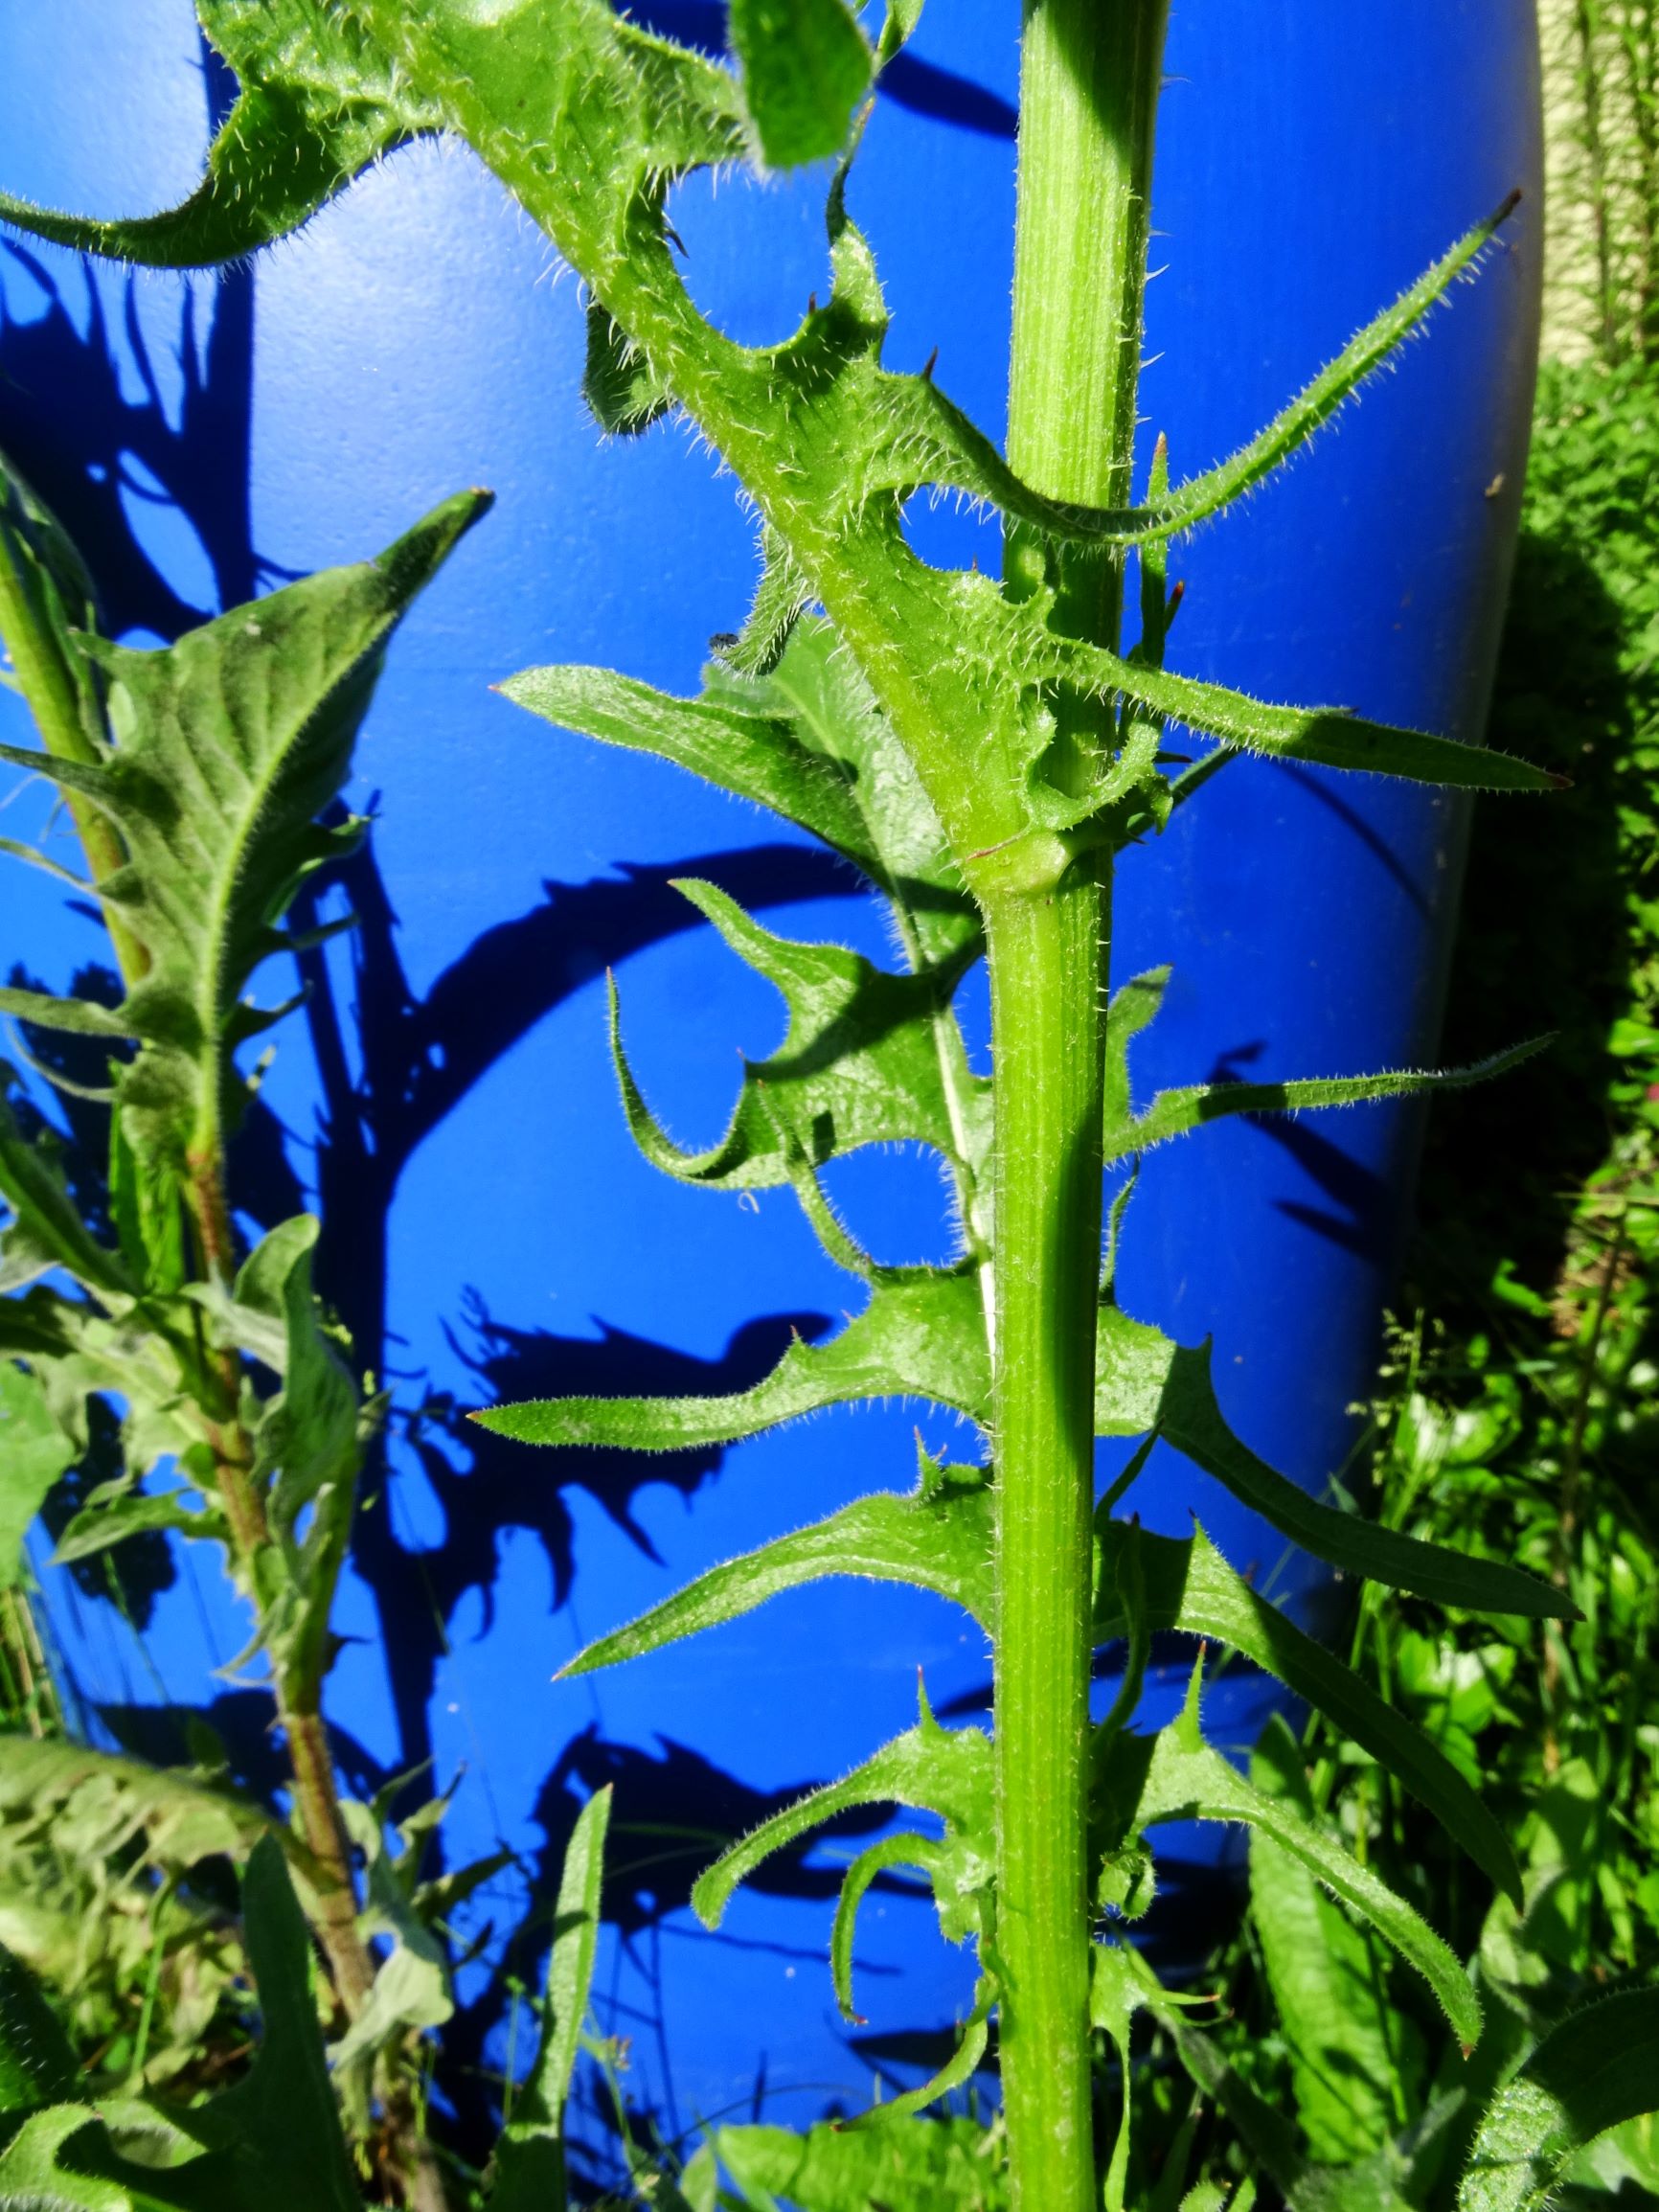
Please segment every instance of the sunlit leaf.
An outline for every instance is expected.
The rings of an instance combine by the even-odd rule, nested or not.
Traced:
[[[832,1404],[888,1398],[916,1399],[954,1408],[980,1422],[986,1416],[989,1380],[976,1268],[966,1262],[953,1269],[884,1268],[875,1271],[869,1304],[837,1335],[821,1345],[795,1339],[770,1376],[750,1390],[722,1397],[643,1399],[567,1398],[489,1408],[470,1416],[492,1432],[541,1445],[600,1445],[656,1451],[737,1440]]]
[[[1378,2149],[1392,2132],[1395,2116],[1388,2087],[1404,2075],[1399,2043],[1408,2031],[1402,2018],[1391,2023],[1386,1984],[1373,1940],[1329,1899],[1313,1869],[1259,1830],[1250,1841],[1251,1921],[1287,2048],[1297,2116],[1314,2158],[1329,2163],[1352,2164]],[[1300,1748],[1283,1718],[1275,1716],[1256,1746],[1249,1770],[1253,1788],[1293,1806],[1305,1823],[1316,1821]]]
[[[1584,2007],[1553,2029],[1489,2109],[1479,2130],[1458,2195],[1459,2212],[1533,2212],[1551,2201],[1574,2152],[1612,2127],[1659,2111],[1659,1989],[1630,1990]]]
[[[563,2141],[564,2115],[586,2016],[598,1941],[605,1840],[613,1792],[608,1785],[594,1792],[581,1809],[566,1848],[556,1908],[546,1990],[541,2006],[541,2039],[534,2065],[518,2094],[494,2154],[494,2182],[489,2201],[493,2212],[542,2212],[564,2201],[565,2175]]]
[[[1239,1653],[1332,1721],[1346,1738],[1381,1764],[1438,1821],[1500,1891],[1520,1901],[1520,1873],[1504,1830],[1428,1734],[1381,1699],[1361,1676],[1347,1667],[1253,1589],[1228,1564],[1199,1527],[1192,1539],[1176,1540],[1141,1531],[1138,1541],[1147,1622],[1153,1630],[1177,1629]],[[1127,1631],[1116,1595],[1116,1558],[1125,1537],[1122,1525],[1102,1529],[1096,1639],[1103,1643]]]
[[[1114,1119],[1108,1106],[1106,1158],[1138,1152],[1233,1115],[1293,1112],[1410,1097],[1467,1087],[1505,1074],[1545,1049],[1551,1040],[1544,1037],[1514,1046],[1464,1068],[1424,1071],[1394,1071],[1360,1077],[1253,1083],[1229,1081],[1185,1086],[1159,1093],[1142,1116]]]
[[[988,1625],[992,1611],[992,1513],[987,1469],[939,1466],[923,1453],[920,1487],[907,1496],[884,1493],[860,1499],[815,1524],[708,1571],[633,1622],[589,1644],[560,1671],[571,1676],[620,1663],[743,1615],[785,1590],[821,1579],[845,1576],[909,1583],[949,1599]]]
[[[774,1187],[788,1182],[798,1163],[813,1168],[868,1144],[916,1141],[948,1155],[957,1150],[933,1021],[945,1009],[951,975],[894,973],[839,946],[781,938],[764,929],[715,885],[683,878],[676,887],[710,919],[734,952],[779,990],[789,1012],[786,1033],[777,1051],[761,1062],[743,1061],[742,1091],[719,1143],[698,1153],[674,1147],[646,1105],[624,1054],[613,996],[613,1044],[630,1132],[652,1164],[682,1180],[722,1189]]]
[[[731,0],[727,30],[739,65],[744,103],[754,127],[758,152],[768,167],[784,168],[811,162],[837,153],[849,134],[854,108],[868,90],[874,69],[874,57],[844,0]]]
[[[23,1542],[38,1512],[58,1478],[79,1456],[78,1446],[56,1416],[36,1377],[13,1361],[0,1358],[0,1591],[15,1586],[23,1573]]]
[[[1541,1618],[1572,1617],[1575,1608],[1561,1592],[1501,1562],[1461,1554],[1320,1504],[1267,1466],[1233,1434],[1219,1409],[1211,1375],[1211,1354],[1207,1348],[1175,1350],[1160,1405],[1159,1427],[1168,1440],[1278,1530],[1316,1557],[1349,1572],[1451,1606],[1472,1610]]]
[[[736,1888],[772,1854],[816,1830],[841,1812],[863,1806],[890,1803],[936,1813],[965,1837],[989,1841],[991,1818],[991,1766],[989,1739],[979,1729],[946,1730],[924,1717],[922,1724],[891,1742],[843,1780],[815,1790],[771,1817],[733,1846],[699,1878],[693,1891],[693,1905],[706,1927],[717,1927]]]
[[[1145,1828],[1171,1818],[1248,1823],[1304,1864],[1383,1938],[1424,1978],[1463,2043],[1472,2047],[1480,2036],[1482,2014],[1469,1978],[1445,1942],[1410,1907],[1347,1852],[1283,1800],[1264,1796],[1198,1736],[1195,1710],[1149,1739],[1119,1734],[1106,1749],[1094,1785],[1106,1820],[1105,1846],[1111,1849],[1131,1824]]]
[[[239,96],[209,151],[206,176],[190,197],[170,211],[116,221],[65,216],[0,194],[0,219],[74,250],[155,265],[190,268],[237,259],[298,227],[379,155],[413,136],[439,127],[436,113],[417,101],[342,12],[310,0],[197,0],[202,29],[239,77]]]

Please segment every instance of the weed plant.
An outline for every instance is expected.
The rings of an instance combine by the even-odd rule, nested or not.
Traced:
[[[1112,857],[1255,755],[1515,794],[1552,787],[1551,769],[1327,709],[1270,705],[1167,670],[1170,542],[1240,496],[1305,443],[1473,265],[1507,208],[1467,235],[1227,463],[1177,482],[1160,442],[1134,500],[1139,348],[1164,0],[1042,0],[1025,12],[1009,452],[999,454],[931,380],[884,369],[885,303],[856,216],[856,152],[872,81],[915,27],[914,0],[895,0],[873,43],[840,0],[733,7],[733,68],[636,28],[600,0],[200,0],[200,17],[240,85],[197,194],[170,215],[102,224],[0,201],[12,222],[85,250],[183,266],[228,260],[295,228],[376,154],[428,132],[465,140],[540,225],[587,289],[589,406],[621,436],[678,410],[716,446],[758,514],[762,573],[754,605],[687,701],[603,669],[544,668],[509,679],[508,695],[574,733],[654,752],[785,816],[859,868],[893,915],[901,967],[774,936],[710,884],[685,895],[787,1004],[784,1047],[745,1074],[725,1137],[694,1155],[670,1142],[615,1042],[625,1116],[664,1172],[708,1189],[787,1188],[864,1304],[844,1330],[730,1399],[563,1399],[481,1416],[527,1443],[657,1449],[729,1441],[826,1405],[899,1395],[956,1409],[981,1448],[723,1565],[580,1655],[579,1669],[622,1662],[831,1574],[912,1582],[964,1608],[993,1650],[994,1728],[945,1728],[921,1699],[917,1726],[720,1855],[693,1894],[710,1924],[764,1859],[851,1806],[902,1806],[927,1824],[880,1838],[849,1870],[829,1939],[834,1995],[851,2015],[853,1928],[872,1882],[902,1865],[931,1885],[945,1939],[973,1947],[979,1984],[954,2055],[930,2083],[840,2128],[716,2130],[676,2177],[635,2149],[635,2195],[682,2207],[994,2204],[1055,2212],[1180,2199],[1189,2159],[1136,2152],[1146,2021],[1235,2134],[1239,2206],[1263,2182],[1299,2207],[1427,2201],[1446,2163],[1466,2212],[1539,2204],[1581,2143],[1647,2109],[1659,2052],[1659,1997],[1636,1989],[1520,2039],[1439,1928],[1331,1830],[1283,1728],[1242,1775],[1204,1739],[1205,1647],[1228,1647],[1275,1676],[1412,1799],[1514,1914],[1528,1902],[1508,1837],[1458,1761],[1247,1585],[1208,1540],[1143,1531],[1132,1486],[1161,1437],[1320,1560],[1431,1608],[1550,1623],[1575,1617],[1564,1580],[1308,1499],[1232,1432],[1203,1346],[1179,1346],[1122,1309],[1113,1279],[1123,1208],[1102,1222],[1102,1169],[1225,1116],[1452,1089],[1522,1057],[1512,1048],[1467,1071],[1191,1084],[1138,1101],[1130,1056],[1168,978],[1110,971]],[[158,1774],[49,1739],[5,1748],[59,1776],[91,1760],[155,1865],[236,1859],[263,2037],[244,2079],[198,2103],[84,2099],[66,2047],[20,1973],[6,1978],[0,2205],[345,2210],[364,2190],[432,2212],[466,2189],[425,2124],[422,2057],[448,2009],[443,1922],[453,1892],[420,1881],[420,1844],[440,1805],[401,1823],[343,1792],[323,1726],[334,1589],[377,1399],[310,1287],[319,1222],[301,1215],[243,1252],[232,1227],[225,1146],[258,1071],[246,1049],[283,1015],[249,994],[298,888],[354,834],[330,816],[379,659],[405,606],[488,503],[463,492],[373,561],[296,583],[148,653],[105,642],[78,556],[19,477],[8,480],[0,586],[8,647],[43,743],[3,757],[54,782],[72,815],[121,981],[104,998],[7,986],[0,1011],[101,1045],[109,1115],[108,1205],[87,1212],[22,1105],[0,1127],[9,1285],[0,1338],[18,1528],[87,1448],[96,1402],[121,1413],[120,1462],[57,1539],[71,1561],[154,1528],[218,1546],[243,1603],[292,1767],[291,1830],[194,1774]],[[1374,2144],[1325,2135],[1318,2085],[1294,2076],[1302,2132],[1264,2100],[1194,1995],[1162,1987],[1131,1936],[1157,1881],[1150,1831],[1175,1817],[1248,1823],[1331,1959],[1396,1957],[1470,2065],[1422,2114],[1391,2109]],[[779,346],[740,348],[699,314],[679,276],[668,193],[696,168],[826,163],[830,288]],[[492,2212],[557,2206],[568,2194],[561,2124],[591,1974],[607,1793],[590,1799],[566,1859],[534,2068],[506,2118],[489,2182]],[[898,1267],[856,1244],[819,1179],[836,1155],[898,1139],[944,1162],[961,1249],[949,1265]],[[906,541],[905,504],[930,487],[964,492],[1005,517],[1004,578],[929,568]],[[1184,1709],[1155,1734],[1135,1725],[1152,1636],[1174,1630],[1194,1647]],[[973,1073],[953,1009],[964,975],[989,963],[994,1071]],[[996,2034],[1000,2119],[920,2118],[972,2080]],[[1123,1694],[1097,1719],[1088,1702],[1094,1652],[1125,1647]],[[1096,1436],[1139,1440],[1123,1473],[1096,1498]],[[1169,724],[1214,743],[1195,763],[1164,743]],[[1322,1998],[1290,1999],[1290,2028],[1312,2039]],[[307,1920],[329,1977],[311,1988]]]

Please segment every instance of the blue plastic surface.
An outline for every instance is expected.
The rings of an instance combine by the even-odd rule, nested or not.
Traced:
[[[222,281],[89,273],[66,254],[0,247],[0,438],[80,536],[120,629],[155,635],[291,574],[368,554],[459,485],[490,484],[501,502],[419,606],[394,650],[361,749],[357,803],[376,795],[373,859],[351,886],[363,928],[330,954],[306,1027],[289,1025],[265,1095],[289,1140],[244,1147],[239,1193],[250,1220],[323,1193],[333,1245],[329,1288],[404,1407],[582,1388],[730,1388],[756,1378],[804,1315],[833,1324],[850,1297],[784,1196],[740,1201],[675,1188],[633,1154],[616,1104],[598,978],[615,965],[638,1074],[678,1137],[708,1140],[724,1122],[738,1065],[779,1035],[778,1007],[666,885],[674,874],[709,874],[794,933],[846,935],[883,954],[882,925],[788,831],[658,764],[571,740],[489,696],[488,682],[534,662],[598,660],[691,691],[711,633],[736,626],[755,577],[750,532],[712,457],[678,429],[602,445],[580,405],[580,301],[541,238],[464,151],[423,144],[377,168],[296,239]],[[913,1718],[919,1662],[936,1706],[971,1707],[987,1677],[978,1631],[920,1593],[823,1585],[679,1651],[596,1680],[550,1679],[578,1645],[718,1559],[912,1472],[914,1408],[852,1412],[683,1462],[539,1455],[443,1425],[401,1424],[363,1521],[331,1703],[357,1785],[430,1759],[441,1783],[466,1769],[443,1836],[452,1864],[509,1841],[524,1861],[486,1892],[495,1951],[549,1880],[580,1794],[614,1777],[621,1832],[601,1991],[607,2024],[634,2036],[632,2088],[671,2132],[721,2112],[801,2119],[914,2074],[966,1998],[970,1973],[913,1896],[873,1897],[860,1948],[864,2031],[836,2023],[823,1957],[839,1841],[776,1865],[715,1940],[696,1931],[683,1901],[716,1835],[852,1764]],[[1184,473],[1220,456],[1512,184],[1531,194],[1478,281],[1294,468],[1174,557],[1188,588],[1170,656],[1181,671],[1473,737],[1482,724],[1524,460],[1539,270],[1535,39],[1531,0],[1404,0],[1385,11],[1182,0],[1170,31],[1144,407]],[[1175,961],[1165,1015],[1134,1058],[1137,1091],[1213,1073],[1317,1074],[1431,1060],[1465,821],[1459,804],[1402,787],[1246,762],[1122,871],[1116,973]],[[1191,1342],[1214,1330],[1222,1403],[1254,1447],[1317,1489],[1350,1450],[1408,1197],[1416,1116],[1375,1110],[1220,1128],[1148,1160],[1123,1254],[1125,1302]],[[999,432],[1011,269],[1017,13],[1010,0],[936,0],[877,109],[852,188],[896,311],[890,359],[919,367]],[[197,175],[210,97],[187,0],[0,0],[0,183],[53,204],[115,215],[170,203]],[[274,1775],[259,1692],[213,1677],[242,1641],[211,1565],[179,1560],[144,1640],[50,1569],[51,1607],[83,1697],[124,1739],[154,1746],[160,1695],[211,1708],[248,1775]],[[795,183],[690,182],[672,206],[695,297],[741,339],[781,337],[826,281],[819,175]],[[1195,1510],[1239,1563],[1311,1607],[1317,1580],[1208,1483],[1166,1454],[1142,1509],[1171,1533]],[[884,1258],[942,1249],[933,1170],[886,1156],[849,1164],[836,1189]],[[58,987],[98,942],[42,878],[5,875],[3,945]],[[462,2104],[503,2052],[502,1997],[474,1971],[451,2045]],[[996,560],[994,531],[942,509],[915,525],[934,559]],[[660,28],[718,38],[714,8],[659,0]],[[1265,1693],[1245,1683],[1212,1717],[1247,1741]]]

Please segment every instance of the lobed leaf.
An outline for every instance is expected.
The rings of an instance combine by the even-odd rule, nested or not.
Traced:
[[[993,1515],[989,1469],[942,1467],[922,1453],[920,1486],[907,1496],[883,1493],[858,1500],[825,1519],[708,1571],[639,1618],[588,1645],[560,1671],[561,1676],[583,1674],[634,1658],[748,1613],[782,1592],[824,1578],[852,1577],[908,1583],[951,1600],[989,1626],[994,1606],[992,1561]]]
[[[1454,1953],[1423,1920],[1346,1851],[1282,1800],[1263,1795],[1198,1736],[1195,1709],[1150,1740],[1122,1734],[1111,1739],[1097,1768],[1096,1790],[1110,1841],[1128,1830],[1183,1818],[1249,1824],[1300,1861],[1382,1936],[1426,1981],[1462,2042],[1471,2048],[1480,2037],[1482,2012],[1470,1981]]]
[[[1520,1900],[1520,1874],[1505,1831],[1429,1737],[1380,1699],[1366,1682],[1243,1582],[1198,1526],[1191,1539],[1170,1539],[1141,1530],[1138,1540],[1146,1625],[1152,1630],[1178,1630],[1238,1652],[1333,1722],[1347,1739],[1378,1762],[1425,1807],[1502,1893]],[[1094,1639],[1102,1644],[1128,1632],[1128,1623],[1117,1596],[1117,1562],[1126,1537],[1122,1523],[1102,1529]]]
[[[345,12],[316,0],[196,0],[201,29],[239,79],[239,96],[208,152],[206,175],[181,205],[159,214],[111,221],[64,215],[0,193],[0,220],[74,250],[157,266],[200,267],[236,260],[298,228],[362,170],[401,143],[442,126],[440,114],[411,96],[406,80],[380,57]]]
[[[916,1141],[950,1156],[957,1147],[934,1028],[954,977],[948,973],[894,974],[843,946],[781,938],[764,929],[715,885],[683,878],[675,886],[713,923],[728,946],[779,991],[788,1011],[786,1034],[777,1052],[760,1063],[744,1060],[740,1096],[723,1138],[703,1152],[685,1152],[671,1143],[644,1102],[622,1045],[615,990],[611,992],[612,1044],[629,1130],[650,1163],[680,1180],[720,1189],[776,1187],[865,1145]]]
[[[888,1803],[935,1812],[964,1837],[989,1839],[991,1824],[991,1756],[989,1740],[980,1729],[945,1730],[925,1716],[920,1725],[895,1739],[841,1781],[813,1791],[773,1816],[727,1850],[697,1881],[691,1895],[693,1907],[706,1927],[716,1928],[738,1885],[771,1855],[852,1808]]]
[[[955,1409],[984,1425],[990,1387],[977,1269],[966,1261],[951,1268],[875,1268],[871,1277],[871,1296],[865,1310],[826,1344],[809,1345],[797,1337],[770,1376],[749,1390],[728,1396],[648,1399],[572,1397],[488,1408],[468,1416],[487,1429],[532,1444],[602,1446],[656,1452],[730,1442],[837,1403],[910,1397]]]

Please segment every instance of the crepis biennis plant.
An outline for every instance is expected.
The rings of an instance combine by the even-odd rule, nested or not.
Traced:
[[[943,1829],[881,1839],[850,1868],[830,1940],[836,1995],[850,2013],[852,1924],[872,1881],[901,1862],[932,1882],[945,1936],[977,1947],[979,1993],[952,2061],[883,2115],[884,2129],[969,2079],[996,2022],[1011,2202],[1031,2212],[1123,2203],[1131,2099],[1098,2172],[1089,2057],[1098,2031],[1127,2060],[1131,2015],[1157,2014],[1201,2083],[1218,2064],[1130,1946],[1099,1932],[1144,1910],[1154,1876],[1144,1831],[1173,1816],[1253,1822],[1311,1869],[1425,1978],[1465,2043],[1480,2037],[1478,1994],[1443,1940],[1282,1797],[1256,1790],[1203,1737],[1197,1694],[1154,1736],[1132,1726],[1153,1634],[1173,1630],[1239,1651],[1320,1710],[1425,1804],[1500,1891],[1518,1885],[1510,1844],[1468,1783],[1347,1669],[1245,1585],[1206,1537],[1156,1539],[1121,1510],[1155,1439],[1166,1438],[1292,1541],[1339,1569],[1466,1608],[1548,1617],[1561,1597],[1516,1570],[1424,1545],[1309,1499],[1231,1432],[1202,1347],[1179,1347],[1117,1302],[1102,1171],[1223,1116],[1402,1096],[1497,1073],[1510,1058],[1463,1072],[1192,1085],[1133,1105],[1130,1041],[1157,1012],[1164,975],[1110,976],[1112,855],[1164,827],[1224,763],[1254,754],[1463,787],[1538,791],[1553,780],[1520,762],[1335,711],[1267,704],[1168,670],[1169,543],[1246,493],[1300,447],[1472,267],[1508,208],[1472,230],[1228,462],[1177,483],[1159,445],[1142,503],[1132,502],[1136,383],[1165,0],[1035,0],[1025,11],[1010,434],[1003,455],[931,380],[883,368],[886,311],[873,257],[852,217],[857,145],[873,81],[915,28],[916,0],[894,0],[873,39],[840,0],[733,0],[732,68],[635,26],[601,0],[197,0],[201,22],[240,85],[199,190],[176,211],[129,222],[88,222],[0,199],[0,214],[47,239],[123,259],[193,266],[242,256],[297,227],[370,161],[415,136],[443,132],[466,142],[541,228],[586,288],[588,403],[605,430],[629,436],[678,411],[715,445],[759,515],[762,572],[753,607],[689,700],[598,669],[544,668],[510,679],[508,696],[572,731],[655,753],[781,814],[858,866],[892,912],[901,967],[773,936],[709,884],[685,893],[788,1007],[784,1045],[746,1074],[726,1135],[705,1153],[680,1152],[652,1116],[615,1034],[625,1113],[647,1156],[675,1177],[721,1190],[788,1187],[865,1304],[829,1343],[794,1345],[763,1382],[731,1399],[554,1401],[479,1416],[528,1443],[658,1449],[735,1439],[834,1402],[907,1396],[957,1410],[986,1448],[969,1465],[923,1460],[913,1493],[872,1496],[716,1570],[581,1654],[577,1669],[611,1664],[728,1619],[817,1576],[912,1581],[972,1613],[994,1653],[994,1727],[944,1728],[929,1714],[850,1775],[746,1836],[704,1874],[694,1901],[709,1922],[764,1856],[853,1803],[915,1807]],[[667,205],[673,183],[698,168],[825,162],[832,286],[779,346],[743,348],[698,312],[680,276]],[[950,1266],[894,1267],[859,1247],[821,1185],[828,1162],[865,1144],[920,1144],[945,1163],[962,1249]],[[930,567],[905,538],[906,501],[932,488],[989,504],[1006,522],[1003,578]],[[115,832],[102,895],[142,945],[145,816],[108,787],[121,764],[50,768]],[[158,1085],[183,1080],[176,1026],[156,1030],[140,976],[111,1022],[141,1041],[120,1114],[142,1154]],[[980,957],[989,961],[994,1071],[974,1074],[952,1006],[957,984]],[[251,1308],[307,1326],[300,1239]],[[1121,1695],[1098,1722],[1088,1705],[1092,1653],[1113,1640],[1127,1646]],[[202,1511],[234,1516],[235,1467],[205,1438]],[[1096,1437],[1140,1440],[1123,1474],[1096,1500]],[[304,1618],[259,1580],[259,1531],[240,1547],[261,1618]],[[1171,723],[1214,743],[1195,767],[1166,752]],[[1122,643],[1128,554],[1139,568],[1139,636]],[[196,1149],[167,1155],[187,1191]],[[95,1301],[130,1294],[81,1272]]]

